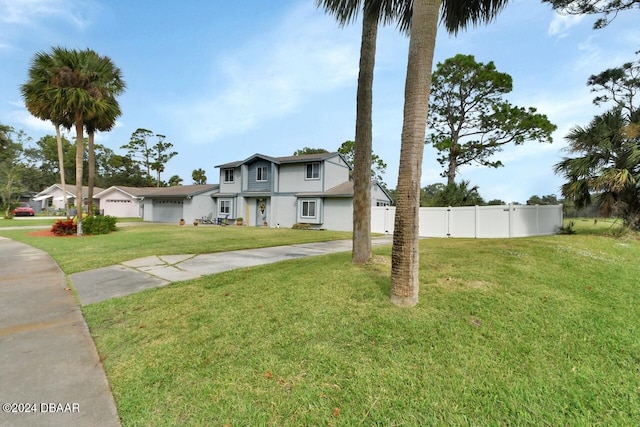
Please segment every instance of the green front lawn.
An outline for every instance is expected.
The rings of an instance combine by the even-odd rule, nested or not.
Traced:
[[[234,426],[391,425],[637,425],[640,419],[640,244],[635,235],[619,239],[584,234],[518,239],[429,239],[421,241],[420,305],[411,309],[399,309],[389,303],[390,247],[376,249],[373,262],[363,267],[352,266],[349,253],[321,256],[223,273],[83,307],[84,313],[104,363],[124,425],[230,425]],[[130,254],[150,254],[144,245],[161,245],[150,236],[132,230],[112,234],[137,246]],[[193,237],[203,229],[156,228],[156,233],[182,236],[198,249],[210,243]],[[257,242],[277,238],[273,231],[250,229]],[[214,240],[223,238],[213,230],[200,235]]]
[[[330,231],[310,231],[279,228],[245,227],[228,226],[224,227],[203,225],[196,227],[190,225],[180,226],[176,224],[142,224],[138,226],[119,227],[118,231],[105,235],[74,237],[45,237],[33,235],[34,230],[0,230],[0,235],[23,242],[46,251],[53,257],[63,270],[67,274],[113,265],[129,260],[152,255],[196,254],[303,243],[351,238],[351,233]]]

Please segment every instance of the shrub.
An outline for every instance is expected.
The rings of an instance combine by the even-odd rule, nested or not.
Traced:
[[[77,231],[77,226],[74,221],[70,219],[71,220],[57,220],[53,225],[51,229],[52,233],[58,236],[74,235]]]
[[[576,233],[575,229],[574,231],[575,221],[569,221],[567,225],[562,227],[559,227],[558,234],[571,235],[576,234]]]
[[[307,223],[295,223],[292,227],[292,229],[305,230],[310,230],[311,228],[311,224]]]
[[[83,232],[87,234],[97,235],[100,234],[107,234],[112,231],[116,231],[116,224],[117,218],[112,216],[91,216],[83,219]]]

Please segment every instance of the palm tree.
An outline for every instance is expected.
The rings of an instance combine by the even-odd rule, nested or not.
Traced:
[[[640,127],[640,109],[627,116],[623,114],[621,109],[617,108],[594,118],[587,127],[574,127],[566,137],[569,142],[568,151],[577,156],[567,157],[555,165],[555,172],[563,175],[567,181],[562,187],[562,195],[573,201],[578,209],[589,206],[594,200],[604,216],[615,214],[622,216],[625,226],[640,231],[640,135],[637,131]]]
[[[104,108],[99,114],[87,120],[85,124],[87,129],[88,139],[88,193],[87,197],[89,214],[93,214],[93,194],[95,175],[95,158],[94,137],[96,131],[106,132],[111,130],[115,124],[116,119],[121,115],[121,110],[118,102],[116,96],[122,93],[126,86],[122,77],[121,70],[107,57],[99,57],[93,50],[86,53],[89,56],[96,55],[93,59],[93,64],[97,67],[91,72],[95,73],[97,82],[94,80],[94,85],[100,88],[101,96],[104,103]]]
[[[399,27],[406,32],[410,24],[411,0],[316,0],[316,4],[335,16],[342,26],[356,19],[359,11],[363,9],[363,18],[357,96],[355,140],[354,170],[353,245],[352,259],[355,264],[363,264],[372,257],[371,234],[371,177],[372,155],[372,97],[378,22],[399,22]]]
[[[54,125],[56,132],[56,136],[60,177],[66,216],[69,217],[69,208],[66,189],[66,182],[64,170],[64,158],[60,127],[62,126],[68,129],[71,127],[71,121],[68,112],[61,107],[59,98],[52,97],[55,91],[52,86],[51,81],[57,73],[61,72],[56,56],[42,52],[38,52],[35,56],[28,72],[29,76],[29,80],[20,87],[26,107],[31,114],[42,120],[50,120]]]
[[[469,0],[465,1],[445,0],[414,0],[413,4],[407,72],[405,87],[404,117],[403,122],[397,191],[397,203],[395,219],[392,254],[392,284],[391,299],[394,304],[401,306],[413,306],[418,303],[419,281],[419,224],[418,220],[421,174],[425,131],[431,84],[431,75],[438,23],[440,16],[447,30],[454,34],[468,25],[491,21],[506,4],[508,0]]]
[[[94,120],[94,130],[103,125],[112,114],[115,96],[124,90],[124,83],[121,78],[121,72],[108,57],[102,57],[92,50],[86,49],[82,51],[68,50],[64,48],[54,47],[51,52],[57,71],[51,75],[48,81],[50,90],[45,100],[53,103],[59,111],[69,112],[64,116],[71,118],[76,131],[76,204],[78,209],[77,224],[77,234],[82,236],[82,205],[83,201],[82,186],[84,143],[83,132],[85,123]]]
[[[115,124],[115,119],[121,115],[121,110],[117,101],[114,96],[110,96],[111,100],[110,100],[108,108],[103,115],[87,121],[86,126],[88,137],[88,193],[87,197],[88,201],[88,212],[91,216],[93,212],[93,198],[95,175],[95,154],[94,139],[96,131],[106,132],[111,130]]]

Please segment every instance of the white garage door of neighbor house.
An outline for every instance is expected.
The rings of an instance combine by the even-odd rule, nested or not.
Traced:
[[[107,199],[104,208],[104,215],[108,215],[117,217],[121,218],[126,217],[137,217],[138,215],[137,209],[135,204],[130,200],[118,199]]]
[[[168,199],[164,200],[154,200],[153,221],[172,223],[171,222],[178,223],[181,218],[183,218],[183,200],[177,199]]]

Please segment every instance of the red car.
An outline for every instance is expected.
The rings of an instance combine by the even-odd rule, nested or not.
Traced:
[[[25,202],[20,202],[22,203],[19,203],[18,207],[13,210],[13,215],[16,216],[34,216],[35,214],[34,210],[29,204]]]

